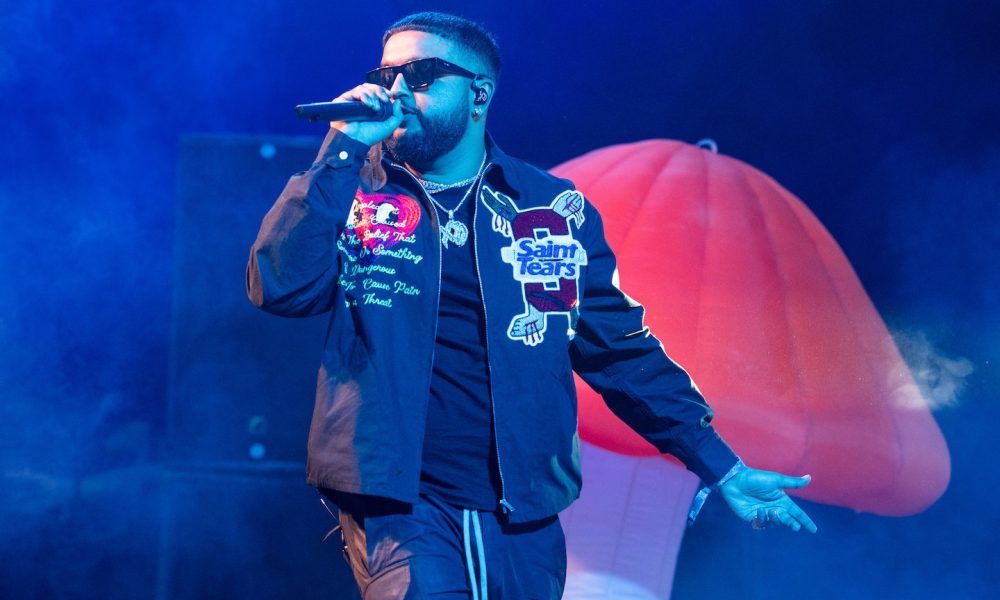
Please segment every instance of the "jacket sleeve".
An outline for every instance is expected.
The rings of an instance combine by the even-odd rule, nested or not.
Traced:
[[[737,463],[738,458],[711,426],[713,412],[686,371],[668,357],[659,341],[643,323],[644,308],[619,289],[616,259],[606,241],[601,217],[588,200],[581,235],[587,254],[579,317],[570,350],[570,357],[574,369],[604,400],[613,413],[661,452],[673,454],[707,484],[715,484]]]
[[[250,251],[246,282],[248,296],[255,305],[271,313],[291,317],[315,315],[330,310],[338,277],[337,239],[344,227],[359,184],[359,172],[364,162],[369,147],[331,128],[322,146],[316,160],[309,170],[292,176],[274,205],[264,218],[257,237]]]

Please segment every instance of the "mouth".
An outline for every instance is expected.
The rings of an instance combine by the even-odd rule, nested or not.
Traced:
[[[408,108],[402,108],[403,118],[398,128],[405,129],[410,128],[419,123],[416,111]]]

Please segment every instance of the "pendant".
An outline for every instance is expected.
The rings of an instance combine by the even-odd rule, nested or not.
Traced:
[[[440,229],[442,247],[448,248],[449,241],[460,247],[465,245],[468,237],[468,228],[461,222],[450,218]]]

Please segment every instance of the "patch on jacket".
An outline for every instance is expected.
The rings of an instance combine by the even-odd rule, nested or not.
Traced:
[[[415,231],[422,216],[421,208],[416,199],[400,194],[365,193],[358,189],[346,225],[337,242],[337,249],[347,257],[344,272],[337,283],[343,287],[348,298],[348,304],[370,304],[388,308],[392,307],[392,296],[397,294],[420,295],[420,290],[406,282],[398,279],[396,265],[400,261],[410,261],[418,265],[423,259],[423,255],[415,253],[411,248],[416,241]],[[389,256],[394,260],[383,260]]]
[[[584,221],[584,199],[580,191],[568,190],[560,193],[548,207],[520,210],[510,197],[483,185],[479,198],[493,214],[493,229],[509,238],[512,243],[501,251],[501,259],[512,266],[514,279],[521,283],[525,312],[513,317],[508,328],[507,335],[512,340],[533,346],[543,341],[548,322],[548,317],[555,314],[566,315],[569,321],[567,333],[572,337],[579,310],[579,297],[578,282],[582,266],[587,264],[586,251],[580,242],[573,238],[569,223],[573,220],[578,230]]]

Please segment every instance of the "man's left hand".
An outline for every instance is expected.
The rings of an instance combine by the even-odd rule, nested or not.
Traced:
[[[793,477],[773,472],[758,470],[746,467],[723,484],[720,491],[731,508],[739,517],[748,522],[755,528],[762,528],[774,524],[782,524],[797,532],[803,528],[813,533],[817,532],[817,526],[800,507],[796,505],[784,491],[784,488],[802,488],[810,482],[810,476]]]

